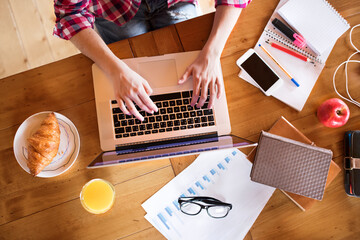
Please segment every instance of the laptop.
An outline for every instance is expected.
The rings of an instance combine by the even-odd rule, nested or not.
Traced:
[[[160,56],[135,58],[123,60],[127,65],[146,79],[154,91],[150,97],[160,110],[153,114],[149,114],[138,108],[139,112],[144,116],[144,122],[140,121],[133,116],[124,115],[119,108],[115,100],[112,84],[95,63],[92,68],[97,116],[101,148],[103,151],[87,168],[94,168],[147,160],[165,158],[172,156],[188,155],[204,151],[208,151],[226,148],[255,146],[256,144],[230,134],[231,129],[225,93],[215,103],[212,109],[207,109],[209,95],[202,109],[190,106],[193,84],[191,78],[182,85],[178,85],[178,80],[198,55],[199,51],[168,54]]]

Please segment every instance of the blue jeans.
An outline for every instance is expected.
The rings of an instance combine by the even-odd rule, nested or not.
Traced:
[[[95,23],[97,29],[100,35],[106,44],[108,44],[142,34],[154,30],[173,24],[192,18],[197,16],[197,11],[195,5],[191,3],[180,2],[168,8],[167,0],[142,0],[141,4],[137,13],[130,21],[121,26],[114,23],[103,18],[96,18]]]

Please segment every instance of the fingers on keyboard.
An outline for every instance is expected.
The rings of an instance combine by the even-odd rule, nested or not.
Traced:
[[[157,108],[158,112],[153,114],[144,111],[136,104],[130,105],[129,109],[134,112],[134,108],[139,115],[144,119],[141,122],[137,117],[139,116],[125,115],[120,108],[116,106],[116,101],[111,101],[112,106],[113,120],[116,138],[123,138],[146,135],[150,134],[184,130],[210,126],[214,126],[215,124],[213,113],[213,110],[207,108],[210,103],[210,95],[209,91],[206,99],[201,108],[200,106],[193,107],[189,105],[192,95],[192,91],[186,91],[181,93],[173,93],[161,95],[151,96],[151,99],[154,100],[154,104]]]

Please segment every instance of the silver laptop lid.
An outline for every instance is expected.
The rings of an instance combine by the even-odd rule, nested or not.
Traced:
[[[240,148],[256,146],[258,144],[233,135],[229,135],[219,136],[215,133],[204,134],[195,136],[186,136],[182,138],[167,139],[162,141],[157,141],[119,147],[114,151],[103,152],[93,161],[89,164],[88,168],[95,168],[135,162],[152,160],[157,159],[195,154],[200,152],[217,150],[229,148]]]

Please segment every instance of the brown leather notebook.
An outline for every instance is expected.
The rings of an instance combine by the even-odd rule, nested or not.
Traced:
[[[268,132],[274,134],[292,139],[301,142],[313,145],[315,144],[310,140],[290,123],[282,116],[272,127]],[[284,191],[281,191],[286,195],[301,209],[304,211],[310,209],[317,201],[317,200],[292,193]],[[327,179],[325,189],[331,183],[341,170],[339,166],[333,161],[331,161]],[[256,147],[248,156],[249,161],[253,162],[256,152]]]

